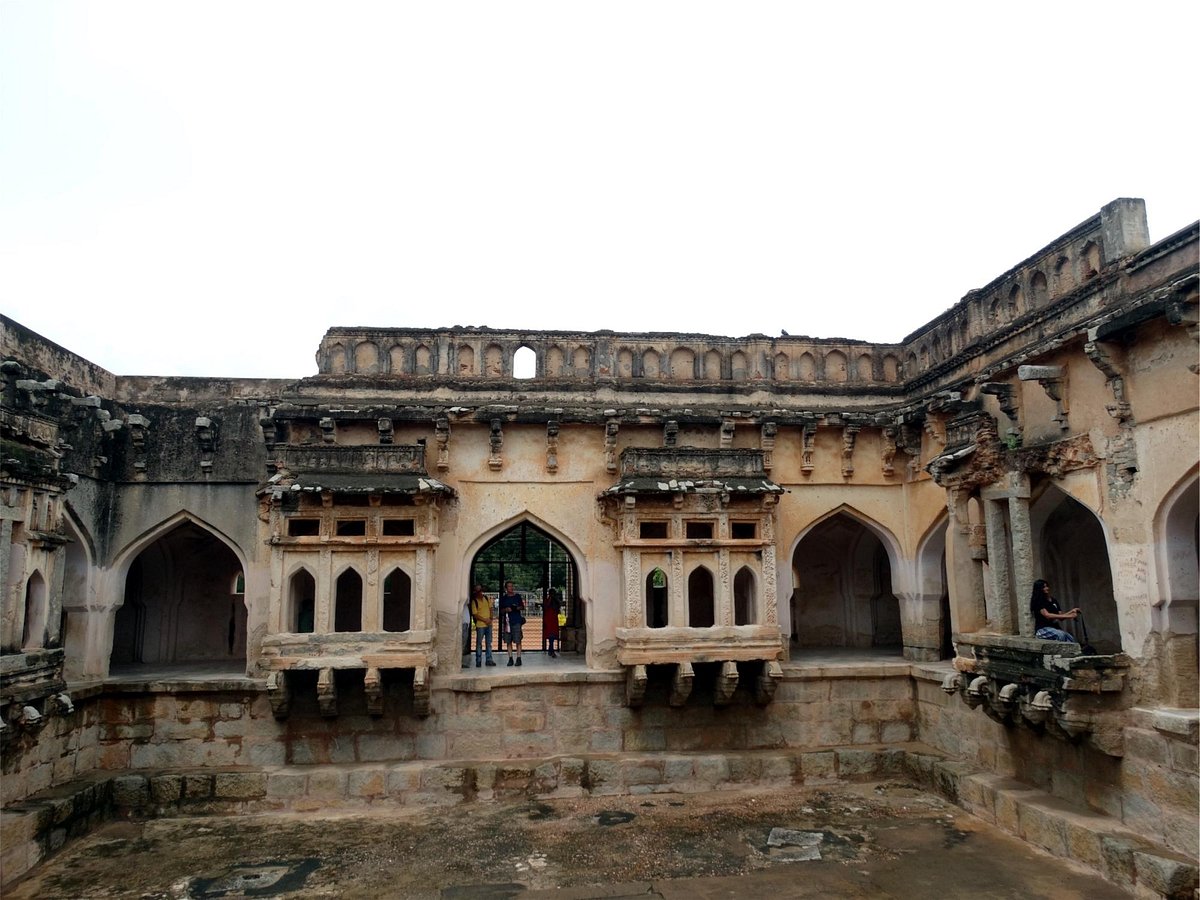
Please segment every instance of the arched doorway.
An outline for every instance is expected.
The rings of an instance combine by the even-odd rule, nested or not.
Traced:
[[[890,560],[882,540],[870,529],[851,515],[841,512],[819,523],[798,543],[793,555],[793,618],[794,640],[799,647],[875,648],[890,653],[902,653],[901,621],[898,598],[892,593]]]
[[[1154,624],[1162,639],[1162,658],[1165,698],[1174,706],[1196,707],[1200,691],[1200,665],[1200,623],[1197,618],[1200,607],[1200,483],[1194,473],[1166,497],[1156,523],[1156,539],[1161,586],[1160,603],[1154,611]]]
[[[579,591],[579,572],[575,560],[563,544],[547,532],[528,521],[522,521],[493,538],[475,554],[470,567],[470,585],[480,584],[492,602],[495,616],[499,596],[509,580],[525,601],[525,623],[522,636],[522,649],[525,653],[543,649],[543,599],[547,591],[554,590],[560,594],[565,622],[560,625],[560,650],[566,652],[582,649],[584,623]],[[507,624],[497,619],[492,638],[496,648],[503,646]]]
[[[146,546],[131,563],[126,576],[123,603],[116,616],[110,666],[113,671],[174,665],[201,665],[226,671],[244,671],[246,662],[246,609],[243,595],[238,593],[242,571],[237,557],[222,541],[188,520]]]
[[[1082,611],[1082,620],[1067,625],[1067,630],[1077,629],[1076,638],[1083,643],[1085,628],[1087,639],[1099,653],[1115,653],[1121,651],[1121,637],[1106,541],[1100,521],[1088,508],[1053,485],[1048,485],[1030,509],[1035,531],[1034,541],[1040,556],[1040,576],[1050,583],[1052,593],[1064,610],[1079,607]],[[1019,602],[1029,604],[1031,585],[1015,586]]]

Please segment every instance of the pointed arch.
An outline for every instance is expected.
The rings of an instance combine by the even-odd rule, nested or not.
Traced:
[[[293,633],[314,633],[315,626],[316,576],[306,564],[299,564],[292,569],[286,580],[286,601],[282,631]]]
[[[665,570],[660,567],[656,567],[647,574],[644,582],[645,590],[644,595],[645,625],[650,628],[659,628],[666,627],[669,623],[669,579]]]
[[[237,575],[248,569],[240,546],[200,517],[184,510],[169,517],[131,542],[114,560],[116,596],[112,607],[115,611],[109,657],[109,665],[157,665],[190,662],[221,663],[241,669],[246,665],[248,611],[245,595],[232,593]]]
[[[412,629],[412,576],[401,566],[395,566],[382,581],[383,587],[381,625],[381,630],[385,632],[406,632]]]
[[[688,626],[694,628],[706,628],[716,626],[715,582],[712,571],[706,565],[700,564],[691,569],[687,577],[687,590]]]
[[[527,523],[546,534],[561,545],[570,555],[578,573],[578,593],[582,599],[590,595],[590,582],[587,559],[579,543],[560,529],[528,510],[524,509],[485,530],[468,544],[461,557],[458,582],[454,596],[464,598],[469,596],[471,585],[470,581],[472,564],[479,552],[495,539],[523,523]]]
[[[734,606],[734,626],[756,625],[758,621],[757,607],[758,603],[757,593],[757,578],[751,566],[743,565],[737,571],[733,580]]]
[[[364,579],[353,565],[344,567],[334,582],[333,629],[334,633],[349,633],[363,631]]]
[[[207,532],[226,546],[236,557],[243,571],[247,571],[247,562],[245,554],[237,542],[206,520],[185,508],[148,529],[132,540],[114,557],[113,568],[117,575],[119,581],[123,582],[134,559],[144,550],[160,538],[182,525],[190,523]]]
[[[1194,467],[1168,491],[1159,505],[1154,518],[1154,534],[1156,553],[1156,564],[1159,575],[1159,601],[1167,615],[1166,627],[1175,627],[1176,623],[1170,621],[1173,616],[1186,608],[1192,609],[1188,622],[1182,624],[1189,628],[1195,629],[1196,608],[1200,602],[1200,491],[1200,468]]]
[[[946,544],[946,531],[949,521],[948,511],[943,509],[917,542],[915,583],[918,591],[924,594],[940,593],[944,588],[943,558]]]
[[[23,623],[21,646],[22,650],[35,650],[45,647],[49,612],[49,600],[46,582],[40,571],[36,568],[29,576],[25,584]]]
[[[1048,483],[1030,505],[1032,540],[1036,569],[1035,576],[1048,580],[1054,595],[1065,610],[1077,606],[1082,608],[1090,641],[1102,654],[1121,650],[1122,640],[1119,615],[1116,605],[1107,527],[1095,511],[1055,483]],[[1030,585],[1017,585],[1014,591],[1019,602],[1028,604]]]
[[[797,547],[804,538],[822,523],[841,514],[846,515],[865,527],[881,541],[886,551],[893,572],[898,574],[905,569],[905,559],[899,542],[891,531],[868,515],[848,504],[844,503],[815,519],[799,532],[789,547],[789,559],[793,558]]]

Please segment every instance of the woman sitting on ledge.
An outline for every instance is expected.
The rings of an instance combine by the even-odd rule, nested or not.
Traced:
[[[1044,579],[1034,581],[1030,603],[1035,625],[1035,636],[1040,639],[1075,643],[1075,637],[1055,625],[1056,621],[1076,619],[1080,612],[1080,608],[1074,608],[1064,613],[1060,609],[1055,599],[1051,596],[1049,585]]]

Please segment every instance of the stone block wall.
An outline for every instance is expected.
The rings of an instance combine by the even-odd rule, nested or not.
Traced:
[[[1106,755],[1085,742],[1073,743],[1018,727],[1006,727],[987,717],[981,709],[970,709],[958,696],[947,696],[941,689],[942,671],[913,667],[918,735],[923,742],[956,759],[1006,778],[1012,778],[1075,805],[1103,813],[1150,839],[1180,852],[1194,855],[1200,843],[1200,823],[1197,819],[1200,787],[1197,759],[1197,714],[1135,709],[1128,714],[1123,732],[1124,757]]]

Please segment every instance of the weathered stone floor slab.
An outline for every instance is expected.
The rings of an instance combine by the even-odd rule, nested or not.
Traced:
[[[311,815],[181,818],[109,823],[68,848],[5,893],[7,900],[89,898],[331,897],[348,898],[576,898],[827,897],[1044,897],[1098,900],[1129,896],[1100,878],[1043,853],[933,795],[896,782],[712,795],[621,796],[402,810],[386,814],[323,817]]]

